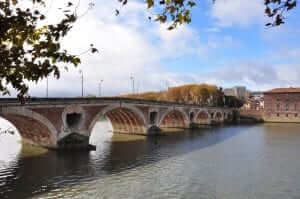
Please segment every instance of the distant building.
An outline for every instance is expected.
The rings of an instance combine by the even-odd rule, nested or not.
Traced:
[[[247,87],[241,86],[234,86],[236,87],[224,89],[224,94],[228,96],[234,96],[240,99],[247,99],[249,97],[249,93],[246,88]]]
[[[274,122],[300,122],[300,88],[276,88],[269,91],[265,92],[264,93],[264,119],[265,121]]]
[[[249,93],[249,98],[252,98],[256,100],[261,100],[264,96],[263,92],[258,91],[254,91]]]
[[[253,110],[260,111],[264,109],[264,97],[263,92],[249,92],[249,96],[246,100],[246,101],[243,106],[242,109],[245,110]]]
[[[262,96],[261,98],[249,97],[244,104],[242,108],[244,110],[252,110],[259,111],[264,110],[264,99]]]

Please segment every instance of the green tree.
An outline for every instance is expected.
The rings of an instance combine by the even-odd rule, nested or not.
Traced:
[[[234,96],[225,96],[225,106],[232,108],[239,108],[243,106],[244,102],[244,101]]]
[[[51,74],[58,79],[60,76],[60,69],[59,65],[64,64],[70,64],[76,66],[80,63],[80,59],[78,56],[69,54],[67,50],[61,48],[61,39],[66,36],[76,21],[77,16],[75,11],[71,11],[73,6],[72,2],[68,2],[65,8],[62,12],[65,13],[63,18],[57,24],[53,24],[41,26],[41,25],[46,18],[46,15],[41,12],[41,6],[46,6],[46,0],[28,0],[27,3],[31,3],[31,6],[27,8],[22,7],[19,0],[5,0],[0,2],[0,74],[0,92],[3,94],[9,94],[8,86],[11,86],[17,90],[19,99],[23,99],[28,91],[28,81],[33,81],[37,82]],[[95,53],[97,50],[91,46],[90,50]]]

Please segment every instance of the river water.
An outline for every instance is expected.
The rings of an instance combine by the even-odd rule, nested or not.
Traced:
[[[125,198],[148,199],[153,198],[228,199],[293,199],[300,198],[300,124],[269,124],[225,126],[173,133],[160,137],[149,137],[114,135],[108,131],[109,127],[108,123],[101,121],[95,126],[90,143],[97,144],[97,150],[92,152],[55,152],[27,146],[21,146],[18,135],[0,135],[0,198],[22,199],[27,198],[57,198],[92,199],[105,198],[114,199]]]

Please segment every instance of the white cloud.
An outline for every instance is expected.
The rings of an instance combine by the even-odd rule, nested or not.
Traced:
[[[117,95],[131,91],[130,75],[133,74],[140,91],[154,90],[158,90],[162,88],[162,84],[167,80],[180,84],[184,82],[188,82],[184,75],[178,74],[171,74],[165,71],[165,67],[161,65],[160,60],[167,58],[175,58],[187,55],[206,55],[210,49],[222,47],[218,42],[223,43],[232,40],[225,37],[222,40],[212,39],[208,42],[202,43],[200,40],[199,32],[187,26],[182,26],[173,31],[168,31],[167,26],[148,22],[144,4],[137,1],[130,1],[128,5],[122,10],[120,16],[116,17],[113,10],[120,4],[116,1],[104,4],[106,6],[97,6],[77,22],[72,30],[64,40],[63,45],[72,53],[79,54],[89,48],[89,44],[93,43],[99,50],[100,54],[85,54],[81,57],[82,61],[80,68],[84,73],[84,86],[85,94],[97,94],[99,81],[103,78],[103,93],[106,95]],[[59,80],[49,79],[49,96],[81,96],[81,79],[78,70],[71,67],[68,72],[62,72],[62,76]],[[31,84],[30,94],[36,96],[45,96],[46,80],[37,85]],[[81,4],[78,13],[84,13],[87,5]],[[51,19],[55,17],[55,8],[51,8]]]
[[[194,53],[193,49],[197,48],[198,43],[194,44],[196,40],[194,37],[197,33],[191,29],[185,26],[173,31],[167,31],[165,26],[161,26],[156,23],[149,24],[146,16],[144,4],[136,1],[130,1],[126,7],[121,10],[120,16],[115,16],[114,11],[120,5],[117,1],[105,3],[105,6],[97,6],[87,14],[79,19],[72,30],[63,42],[63,46],[68,49],[74,54],[79,54],[89,48],[92,42],[99,50],[100,54],[92,54],[88,53],[81,56],[82,63],[79,69],[75,69],[70,67],[68,72],[62,71],[61,77],[58,81],[49,77],[49,96],[81,96],[81,80],[78,71],[80,68],[84,74],[84,86],[85,94],[98,94],[98,85],[100,80],[103,79],[103,91],[105,95],[117,95],[131,91],[130,76],[134,74],[137,85],[140,90],[155,90],[160,89],[162,80],[166,79],[167,75],[160,63],[160,59],[181,56],[190,53]],[[31,83],[30,95],[34,96],[45,96],[46,80],[37,84]],[[52,7],[49,13],[50,17],[49,22],[53,22],[56,17],[56,8]],[[81,4],[78,13],[84,13],[87,8],[87,4]],[[102,4],[97,1],[98,5]]]
[[[220,26],[228,26],[237,25],[245,27],[251,24],[261,23],[264,22],[264,4],[262,0],[217,0],[213,6],[211,12],[211,16],[217,20],[217,25]]]
[[[166,31],[167,26],[148,22],[144,4],[137,1],[130,1],[128,5],[122,10],[120,16],[116,17],[114,14],[114,9],[120,7],[117,1],[105,2],[105,6],[98,6],[102,3],[98,1],[95,8],[77,22],[68,36],[64,41],[64,46],[69,49],[72,53],[79,54],[89,48],[89,44],[93,43],[99,50],[100,54],[85,54],[81,57],[82,61],[80,68],[84,73],[84,86],[85,94],[98,94],[98,86],[100,80],[104,80],[102,88],[104,95],[117,95],[131,91],[130,75],[133,74],[135,78],[136,86],[140,92],[144,91],[165,89],[166,85],[173,86],[189,83],[200,83],[204,82],[214,84],[226,86],[231,86],[235,84],[241,84],[248,85],[252,88],[257,88],[261,87],[265,88],[280,84],[289,84],[286,80],[279,75],[283,73],[278,74],[275,66],[267,67],[261,64],[254,62],[245,62],[226,65],[213,73],[192,74],[188,72],[182,73],[172,72],[168,72],[166,67],[161,64],[161,60],[168,58],[174,59],[188,55],[207,57],[212,50],[217,49],[223,49],[233,47],[239,47],[240,43],[234,40],[230,35],[214,36],[209,37],[205,42],[201,41],[201,37],[198,31],[188,26],[183,26],[173,31]],[[55,80],[49,77],[49,96],[81,96],[81,79],[77,69],[71,67],[68,72],[63,71],[60,80]],[[31,83],[30,93],[34,96],[45,96],[46,84],[46,80],[36,85]],[[84,13],[88,4],[81,4],[79,12]],[[234,23],[246,24],[251,19],[246,17],[242,22],[234,21]],[[55,19],[55,8],[52,8],[50,14]],[[219,17],[223,13],[224,15],[231,10],[220,12]],[[297,83],[296,79],[289,83]],[[224,0],[220,0],[216,2],[225,2]],[[235,5],[237,0],[232,0]],[[239,3],[235,9],[239,8]]]
[[[222,81],[222,84],[227,86],[238,85],[244,85],[248,87],[253,90],[267,90],[276,87],[300,87],[300,66],[292,64],[265,64],[260,62],[256,60],[251,61],[244,61],[225,65],[221,68],[213,75],[217,76],[220,81]]]

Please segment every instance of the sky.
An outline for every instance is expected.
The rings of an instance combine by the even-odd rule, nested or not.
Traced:
[[[90,1],[86,0],[80,2],[77,12],[80,17],[68,35],[63,41],[63,47],[75,54],[79,54],[87,49],[91,43],[99,50],[98,54],[86,53],[80,56],[82,63],[78,68],[70,67],[68,71],[63,70],[61,78],[57,80],[52,77],[48,79],[50,97],[74,97],[81,96],[81,75],[78,70],[83,70],[84,84],[84,95],[99,95],[99,82],[103,80],[101,86],[102,96],[113,96],[132,92],[132,81],[130,77],[134,77],[135,92],[157,91],[164,90],[169,86],[176,86],[186,84],[210,83],[226,88],[238,85],[245,86],[251,90],[266,90],[276,87],[300,87],[300,41],[298,37],[300,30],[300,16],[299,7],[287,13],[286,23],[280,27],[266,28],[265,24],[271,21],[265,16],[263,0],[217,0],[214,5],[211,0],[199,0],[197,6],[192,12],[192,22],[179,27],[172,31],[167,31],[167,25],[148,20],[148,16],[153,16],[155,10],[148,11],[143,0],[129,0],[127,5],[123,7],[115,0],[98,0]],[[58,20],[62,12],[56,8],[65,5],[66,0],[53,0],[51,4],[46,7],[47,17],[47,23],[52,23]],[[44,97],[46,93],[46,79],[36,84],[30,83],[30,96]],[[90,2],[95,3],[94,7],[86,12]],[[120,9],[120,15],[115,17],[115,9]]]

